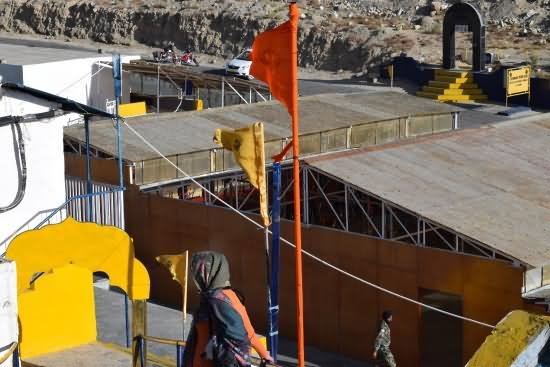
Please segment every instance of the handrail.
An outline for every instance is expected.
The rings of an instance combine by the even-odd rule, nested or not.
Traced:
[[[39,211],[36,213],[29,219],[16,230],[7,237],[2,241],[0,243],[0,247],[6,244],[6,242],[20,231],[36,218],[38,216],[42,214],[56,210],[58,208],[53,208],[49,209],[46,209]]]
[[[149,336],[142,336],[146,341],[150,341],[155,342],[161,344],[177,346],[185,346],[186,342],[182,340],[172,339],[159,337]]]
[[[5,355],[1,357],[0,358],[0,365],[6,361],[10,356],[12,356],[16,349],[18,345],[18,342],[13,342],[12,344]]]

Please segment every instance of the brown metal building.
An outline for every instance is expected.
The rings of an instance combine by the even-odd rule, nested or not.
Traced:
[[[435,134],[433,129],[424,134],[400,135],[389,141],[368,140],[368,132],[360,150],[343,144],[345,152],[316,152],[302,163],[304,228],[304,249],[353,274],[411,298],[490,324],[496,324],[509,310],[536,307],[521,298],[524,270],[549,263],[550,248],[545,242],[548,229],[547,189],[548,123],[544,121],[507,123],[479,129]],[[186,177],[164,178],[157,183],[142,182],[141,186],[131,186],[125,195],[126,227],[135,242],[138,256],[150,270],[153,299],[174,305],[180,303],[180,289],[154,260],[156,255],[209,248],[223,251],[230,259],[233,284],[244,292],[254,322],[261,332],[266,324],[265,258],[262,233],[203,193]],[[490,332],[489,328],[439,315],[373,289],[306,257],[304,267],[306,344],[357,358],[368,359],[372,351],[372,342],[380,313],[387,308],[394,310],[393,347],[400,366],[462,366]],[[233,170],[214,171],[207,174],[197,174],[199,181],[243,211],[254,217],[257,201],[241,172]],[[293,258],[291,249],[283,246],[281,292],[281,330],[284,337],[294,336]],[[173,195],[175,188],[189,186],[191,194],[182,200]],[[283,235],[291,240],[291,223],[283,221]],[[283,196],[283,209],[293,205]],[[397,132],[404,131],[398,118]],[[79,164],[68,164],[70,171]],[[290,187],[288,178],[283,187]]]

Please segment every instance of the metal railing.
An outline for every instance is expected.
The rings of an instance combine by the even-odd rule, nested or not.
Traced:
[[[5,362],[11,357],[12,357],[12,366],[14,367],[18,367],[20,366],[19,359],[19,346],[18,342],[13,342],[7,350],[3,356],[0,356],[0,365],[1,365]]]
[[[524,271],[523,288],[521,293],[525,296],[529,296],[529,292],[534,298],[537,290],[543,291],[542,287],[546,287],[550,288],[550,273],[549,268],[545,266],[541,266],[536,268]],[[550,289],[545,292],[549,293]]]
[[[133,358],[134,362],[134,367],[137,366],[138,355],[139,357],[140,367],[145,367],[147,358],[146,353],[146,342],[153,342],[165,345],[176,346],[176,367],[183,367],[183,354],[185,346],[185,341],[181,340],[172,339],[150,336],[140,335],[135,337],[137,345],[137,349],[136,354]]]
[[[0,242],[0,253],[4,253],[6,249],[8,244],[19,234],[25,231],[33,229],[40,228],[37,223],[43,223],[46,218],[50,218],[44,224],[51,224],[58,223],[64,220],[66,216],[66,210],[62,210],[58,211],[58,208],[52,208],[39,211],[30,218],[9,235],[5,239]],[[53,212],[57,212],[53,216],[51,215]]]
[[[124,229],[123,194],[121,189],[117,186],[101,183],[92,182],[92,192],[88,196],[87,189],[86,180],[72,177],[66,177],[66,195],[68,199],[61,207],[66,208],[67,214],[74,218],[75,220],[93,222],[102,225],[109,225]]]
[[[39,211],[36,213],[0,242],[0,254],[5,253],[8,245],[17,235],[25,231],[42,228],[45,225],[58,223],[64,220],[68,214],[78,221],[85,221],[94,222],[103,225],[110,225],[123,228],[124,224],[124,216],[122,202],[122,190],[117,186],[99,183],[92,183],[92,192],[89,196],[86,192],[86,181],[80,178],[66,177],[65,183],[67,200],[58,207]]]

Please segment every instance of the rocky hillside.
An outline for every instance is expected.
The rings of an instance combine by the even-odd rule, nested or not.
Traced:
[[[173,40],[178,49],[190,48],[197,52],[226,57],[233,55],[251,44],[257,32],[268,29],[286,19],[286,6],[284,1],[257,0],[253,1],[223,0],[184,1],[166,0],[143,1],[139,0],[113,1],[42,1],[0,0],[0,31],[41,35],[53,38],[70,39],[85,39],[110,44],[133,45],[137,43],[157,47]],[[444,11],[454,1],[408,0],[354,0],[332,1],[298,1],[302,9],[299,38],[300,66],[318,69],[364,71],[394,54],[404,52],[434,62],[439,60],[439,36]],[[534,43],[546,44],[550,25],[550,0],[476,0],[476,4],[481,8],[495,31],[527,39]]]

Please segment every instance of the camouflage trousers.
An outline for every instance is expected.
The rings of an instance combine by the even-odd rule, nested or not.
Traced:
[[[385,349],[381,348],[378,352],[376,363],[376,366],[381,367],[396,367],[396,363],[394,357],[392,353],[389,349]]]

